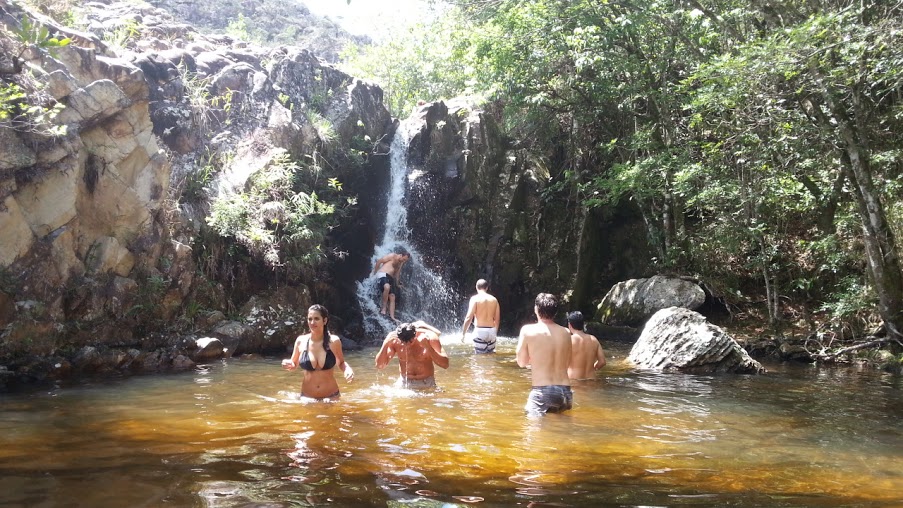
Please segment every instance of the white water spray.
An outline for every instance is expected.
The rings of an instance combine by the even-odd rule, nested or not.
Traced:
[[[407,151],[410,140],[419,122],[415,121],[402,122],[395,133],[390,150],[390,181],[383,238],[380,245],[375,246],[370,267],[374,266],[378,259],[400,247],[410,253],[411,257],[399,275],[403,286],[397,299],[395,316],[400,322],[423,320],[443,330],[450,330],[455,326],[457,301],[459,297],[442,277],[423,265],[421,254],[411,241],[411,232],[408,227],[405,199],[411,173],[407,159]],[[381,336],[398,326],[388,316],[380,314],[381,288],[377,288],[377,277],[371,274],[367,278],[357,283],[357,296],[363,316],[365,328],[369,336]]]

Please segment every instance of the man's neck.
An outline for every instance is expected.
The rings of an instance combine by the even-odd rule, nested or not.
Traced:
[[[546,318],[538,317],[540,323],[541,322],[547,324],[556,324],[553,319],[550,318]]]

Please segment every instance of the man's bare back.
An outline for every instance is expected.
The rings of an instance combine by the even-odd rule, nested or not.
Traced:
[[[606,363],[605,355],[600,343],[595,336],[591,335],[580,330],[575,330],[571,327],[572,356],[568,369],[568,376],[572,379],[589,379],[593,377],[595,370],[604,367]]]
[[[475,353],[493,353],[495,350],[496,338],[500,322],[500,308],[498,300],[492,295],[487,292],[490,283],[484,279],[479,279],[476,284],[477,293],[470,298],[467,313],[463,325],[461,339],[462,344],[472,321],[476,327],[473,339]]]
[[[473,316],[475,326],[482,327],[489,327],[498,328],[500,313],[500,309],[498,301],[495,297],[487,293],[479,293],[471,297],[470,304],[474,308]]]
[[[526,325],[521,329],[517,353],[517,364],[522,367],[531,366],[532,376],[532,386],[570,385],[568,374],[568,367],[571,357],[571,335],[568,329],[553,322],[541,322],[534,324]]]
[[[387,310],[391,319],[395,320],[395,305],[397,289],[402,287],[400,279],[401,270],[403,266],[410,258],[410,254],[406,252],[403,248],[401,253],[390,253],[382,257],[377,260],[373,269],[373,274],[380,274],[377,283],[381,294],[380,299],[380,314],[386,314]]]
[[[568,367],[571,357],[571,339],[569,330],[555,323],[554,319],[558,306],[557,298],[547,293],[541,293],[536,296],[534,310],[538,323],[525,325],[521,329],[516,351],[516,362],[521,367],[531,367],[532,386],[524,409],[531,415],[562,412],[571,409],[573,404],[573,395],[568,376]]]
[[[575,311],[568,314],[567,318],[568,324],[568,329],[571,334],[572,350],[571,359],[568,370],[568,374],[571,379],[591,379],[594,375],[594,370],[604,367],[606,363],[605,355],[600,343],[595,336],[589,334],[584,331],[585,319],[581,311]]]

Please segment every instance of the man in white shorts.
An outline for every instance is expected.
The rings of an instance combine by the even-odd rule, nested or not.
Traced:
[[[472,338],[475,353],[482,354],[494,353],[500,319],[500,307],[497,299],[488,292],[489,283],[484,279],[479,279],[476,283],[477,294],[470,298],[468,311],[464,321],[461,340],[463,342],[471,323],[475,326]]]

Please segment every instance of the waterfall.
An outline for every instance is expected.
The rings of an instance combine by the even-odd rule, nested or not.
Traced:
[[[407,224],[407,212],[405,201],[410,179],[416,175],[408,165],[407,152],[410,140],[420,123],[416,118],[400,124],[394,136],[390,149],[390,183],[382,242],[374,248],[370,266],[371,270],[378,259],[402,247],[412,255],[402,269],[400,276],[402,286],[396,299],[395,317],[401,322],[422,320],[444,331],[454,330],[461,317],[456,315],[460,297],[442,277],[423,264],[422,252],[411,238],[411,232]],[[381,288],[377,287],[377,277],[369,273],[365,279],[357,283],[357,297],[362,313],[365,330],[372,337],[383,335],[397,326],[388,316],[380,314]]]

